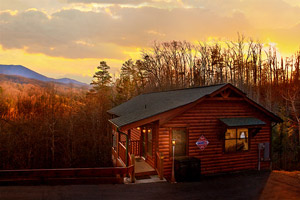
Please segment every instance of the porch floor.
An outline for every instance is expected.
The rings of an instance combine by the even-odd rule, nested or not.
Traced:
[[[156,174],[156,170],[153,168],[147,163],[146,162],[143,158],[137,157],[135,159],[135,174],[137,175],[141,175],[143,174],[148,175],[152,175]]]

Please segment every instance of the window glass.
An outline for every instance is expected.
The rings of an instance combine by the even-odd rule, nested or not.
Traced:
[[[226,133],[225,134],[225,152],[227,153],[234,152],[247,151],[249,148],[248,129],[242,128],[240,129],[227,129]]]
[[[225,134],[225,139],[235,139],[236,137],[236,129],[227,129],[226,136]]]
[[[175,156],[186,156],[187,141],[186,130],[185,128],[180,128],[182,129],[172,129],[172,139],[175,139],[176,143],[175,148]]]
[[[237,147],[239,151],[243,151],[248,150],[248,145],[249,147],[248,140],[249,142],[248,137],[248,129],[239,129],[237,130],[238,134],[237,143],[238,147]]]

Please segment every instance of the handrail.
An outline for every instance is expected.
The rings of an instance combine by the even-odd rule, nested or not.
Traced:
[[[127,148],[121,143],[123,142],[119,142],[120,145],[125,149]]]
[[[127,157],[126,152],[126,148],[120,141],[119,144],[119,148],[117,149],[119,149],[118,153],[119,153],[118,157],[120,157],[123,163],[126,165],[126,155]]]
[[[117,152],[115,150],[113,146],[112,149],[112,154],[116,160],[118,157]]]

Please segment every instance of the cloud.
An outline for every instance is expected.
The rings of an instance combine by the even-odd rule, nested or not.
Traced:
[[[71,3],[93,3],[110,4],[139,4],[147,2],[153,2],[150,0],[125,0],[127,1],[121,0],[65,0],[66,2]]]
[[[201,7],[211,11],[217,13],[222,16],[229,16],[238,11],[244,14],[251,25],[256,28],[278,28],[287,27],[291,26],[300,21],[300,6],[294,6],[290,3],[287,3],[292,0],[226,0],[226,4],[223,0],[182,0],[183,4],[187,6],[194,7]]]
[[[152,6],[128,7],[117,5],[105,7],[97,7],[97,11],[88,11],[75,9],[62,9],[52,13],[36,9],[21,11],[13,14],[7,11],[0,12],[0,43],[4,49],[23,49],[30,53],[40,53],[55,57],[73,58],[128,59],[129,55],[125,52],[126,48],[147,48],[155,41],[185,40],[189,41],[204,40],[208,37],[217,37],[235,39],[238,31],[246,36],[259,37],[262,31],[275,35],[270,30],[282,32],[287,36],[293,34],[288,32],[285,23],[289,12],[293,17],[289,22],[292,27],[300,17],[299,7],[294,7],[280,0],[251,0],[247,1],[229,0],[224,3],[219,0],[206,1],[202,0],[183,0],[171,9],[167,8],[157,8]],[[137,3],[146,1],[138,0],[127,1],[125,2]],[[281,8],[281,18],[276,16]],[[168,3],[168,1],[154,1],[158,3]],[[269,5],[268,9],[263,10],[260,6],[265,7]],[[109,1],[93,0],[102,3]],[[121,1],[113,0],[114,3],[122,3]],[[66,0],[60,0],[61,4]],[[67,0],[73,2],[78,0]]]
[[[95,39],[99,34],[104,33],[101,28],[97,28],[97,22],[95,25],[95,18],[99,18],[104,21],[108,18],[105,14],[95,13],[86,13],[75,10],[63,11],[53,14],[50,17],[43,12],[31,10],[13,16],[8,13],[4,13],[0,14],[0,30],[0,42],[5,50],[15,48],[24,49],[30,53],[43,53],[50,56],[72,58],[94,58],[98,57],[107,58],[124,58],[121,47],[117,45],[112,44],[108,41],[104,41],[100,39]]]
[[[68,5],[66,2],[62,2],[65,0],[1,0],[0,6],[0,10],[13,10],[24,11],[31,8],[35,8],[39,10],[44,10],[52,13]]]
[[[290,57],[290,54],[300,50],[300,39],[299,35],[300,31],[300,23],[297,24],[289,28],[274,29],[264,30],[263,30],[261,34],[263,35],[271,41],[275,41],[275,42],[279,48],[281,53],[282,53],[287,56],[288,54]]]
[[[200,39],[213,34],[217,36],[228,36],[234,34],[241,29],[246,31],[248,26],[245,18],[242,13],[228,17],[221,17],[209,11],[199,8],[186,9],[180,8],[169,10],[150,7],[132,8],[122,8],[118,6],[110,7],[110,14],[104,8],[98,12],[85,12],[73,9],[66,10],[62,10],[51,15],[37,10],[31,10],[22,12],[12,15],[8,12],[4,12],[0,14],[0,42],[4,49],[19,48],[31,53],[41,53],[52,56],[60,56],[68,58],[94,58],[99,57],[106,58],[123,59],[125,55],[122,51],[126,47],[147,47],[155,40],[165,41],[174,39],[179,40]]]

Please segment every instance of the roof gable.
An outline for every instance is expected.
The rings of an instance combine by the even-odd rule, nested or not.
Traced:
[[[160,92],[151,93],[139,95],[124,103],[109,110],[108,113],[113,114],[119,116],[109,121],[119,128],[160,114],[192,103],[206,96],[215,97],[220,96],[226,98],[231,96],[236,97],[241,97],[256,107],[263,111],[271,117],[277,121],[280,121],[281,119],[266,109],[247,97],[245,93],[230,84],[219,84],[219,85],[191,88]]]

